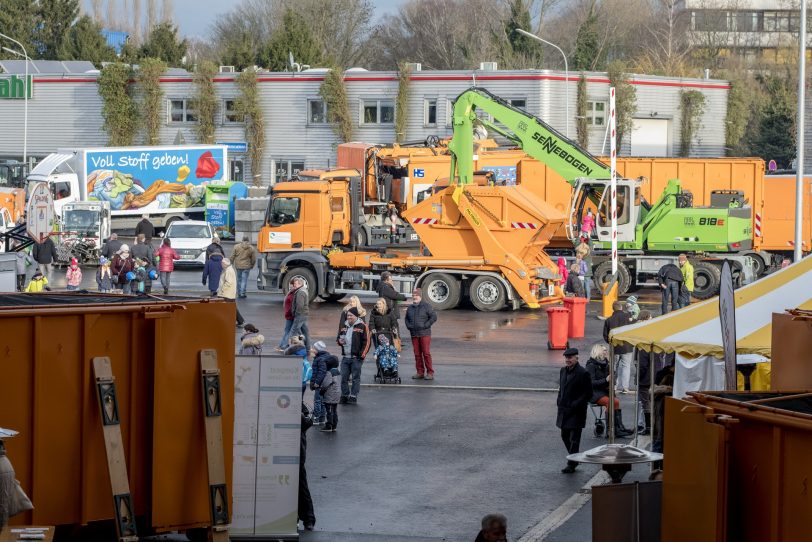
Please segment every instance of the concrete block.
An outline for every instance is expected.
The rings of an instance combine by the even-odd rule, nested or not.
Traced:
[[[251,186],[253,187],[248,187],[248,193],[249,197],[267,197],[268,186],[255,187]]]
[[[269,197],[244,198],[238,199],[235,202],[235,211],[263,211],[267,208]]]
[[[235,211],[235,220],[239,221],[264,222],[266,210],[253,210],[249,211],[245,210]]]

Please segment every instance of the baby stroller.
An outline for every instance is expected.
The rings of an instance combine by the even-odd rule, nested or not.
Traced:
[[[377,383],[401,383],[401,379],[398,374],[398,363],[399,355],[390,338],[389,334],[380,332],[377,336],[377,346],[374,353],[376,362],[377,372],[373,380]]]

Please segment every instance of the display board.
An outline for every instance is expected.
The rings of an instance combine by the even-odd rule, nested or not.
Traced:
[[[298,536],[297,524],[300,436],[302,395],[301,390],[301,359],[275,355],[237,356],[235,366],[235,413],[233,463],[232,522],[230,532],[233,538],[245,539],[275,537],[292,538]]]

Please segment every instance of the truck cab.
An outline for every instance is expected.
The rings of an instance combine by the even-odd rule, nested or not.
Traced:
[[[62,204],[61,228],[62,232],[61,242],[73,247],[78,251],[77,257],[81,256],[81,261],[98,262],[102,245],[105,239],[109,238],[111,231],[111,215],[109,202],[87,201],[79,201]]]

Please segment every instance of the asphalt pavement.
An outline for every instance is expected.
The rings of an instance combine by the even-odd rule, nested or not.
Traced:
[[[573,475],[560,474],[566,453],[555,425],[558,372],[562,363],[562,352],[547,350],[547,319],[544,311],[521,310],[483,313],[468,308],[441,312],[432,337],[436,381],[412,381],[413,360],[410,342],[405,340],[400,366],[402,385],[374,385],[375,368],[371,356],[364,367],[358,405],[340,405],[338,432],[331,434],[310,430],[307,466],[317,517],[316,531],[301,533],[304,541],[470,541],[475,538],[482,515],[499,511],[508,517],[509,540],[568,540],[590,540],[591,534],[588,507],[563,514],[567,520],[543,538],[531,538],[533,528],[558,513],[598,471],[597,467],[583,466]],[[284,328],[281,296],[257,291],[254,271],[249,282],[249,298],[239,301],[240,312],[266,336],[266,348],[274,349]],[[318,301],[311,306],[309,322],[312,336],[334,346],[341,304]],[[200,269],[179,269],[172,276],[172,293],[209,295],[202,283]],[[581,361],[585,364],[591,344],[601,341],[602,322],[597,317],[598,301],[589,304],[585,338],[570,341],[581,350]],[[582,440],[582,450],[607,442],[591,436],[591,416]],[[64,270],[55,270],[50,280],[53,289],[65,288]],[[621,396],[626,424],[631,426],[632,396]],[[83,286],[95,291],[95,268],[85,268]],[[305,400],[313,404],[310,391]]]

